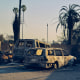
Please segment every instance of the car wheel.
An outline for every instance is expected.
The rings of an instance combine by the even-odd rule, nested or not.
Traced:
[[[13,62],[13,59],[9,59],[9,62]]]
[[[5,63],[8,63],[8,60],[6,59],[5,58],[3,62]]]
[[[75,59],[72,65],[73,66],[77,65],[76,64],[76,60]]]
[[[57,69],[58,67],[58,63],[54,63],[53,67],[54,65],[54,69]]]

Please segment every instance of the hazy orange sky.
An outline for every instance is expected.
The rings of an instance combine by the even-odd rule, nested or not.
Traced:
[[[59,11],[60,10],[62,6],[68,6],[70,4],[78,4],[78,5],[80,4],[80,0],[22,0],[22,4],[25,4],[27,7],[27,9],[25,13],[25,17],[24,32],[24,38],[38,39],[41,40],[44,38],[46,42],[47,38],[47,22],[49,26],[48,35],[49,37],[48,38],[49,42],[52,42],[53,40],[57,40],[56,34],[57,36],[60,36],[60,33],[61,29],[59,29],[57,34],[56,33],[56,27],[58,23],[58,19]],[[19,0],[1,0],[0,5],[0,34],[9,35],[13,35],[12,24],[13,24],[14,16],[13,9],[14,7],[18,7],[19,5]],[[22,25],[21,24],[21,29],[22,30]],[[21,36],[22,34],[22,32],[23,31],[21,31]]]

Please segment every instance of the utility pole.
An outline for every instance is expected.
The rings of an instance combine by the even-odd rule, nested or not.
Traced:
[[[21,15],[21,4],[22,0],[19,0],[19,40],[20,38],[20,27]]]
[[[47,44],[48,42],[48,23],[47,25]]]

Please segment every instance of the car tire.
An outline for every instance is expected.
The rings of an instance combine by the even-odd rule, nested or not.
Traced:
[[[73,66],[77,65],[76,64],[76,60],[75,59],[72,65]]]
[[[58,69],[58,63],[54,63],[53,67],[54,65],[54,69]]]
[[[13,63],[13,59],[9,59],[10,64],[12,61]]]
[[[3,62],[5,63],[8,63],[8,60],[6,59],[5,58]]]

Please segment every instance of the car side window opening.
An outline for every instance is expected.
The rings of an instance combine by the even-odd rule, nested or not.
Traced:
[[[39,47],[38,41],[37,43],[36,41],[36,46]]]
[[[64,56],[69,56],[69,52],[68,54],[67,51],[63,50]]]
[[[33,45],[32,41],[27,41],[26,43],[26,47],[33,47]]]
[[[41,56],[43,53],[42,49],[36,49],[38,50],[34,49],[36,50],[32,49],[30,50],[25,54],[30,56],[34,55]]]
[[[19,44],[18,42],[17,47],[23,47],[24,45],[24,41],[19,41]]]
[[[55,50],[56,56],[62,56],[62,54],[61,50]]]
[[[48,50],[48,55],[54,55],[54,51],[52,50]]]
[[[45,48],[45,44],[41,43],[38,43],[41,45],[39,46]]]
[[[36,54],[36,50],[30,49],[32,50],[30,50],[25,54],[28,55],[32,55]]]

